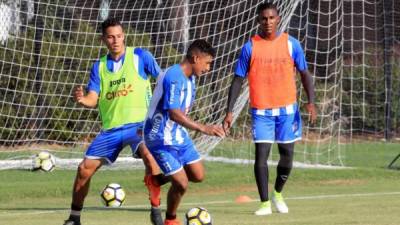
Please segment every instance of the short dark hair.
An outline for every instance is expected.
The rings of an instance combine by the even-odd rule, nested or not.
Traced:
[[[277,11],[278,13],[279,15],[279,13],[278,9],[276,5],[267,1],[265,2],[264,2],[259,5],[258,6],[256,10],[257,15],[260,15],[262,12],[263,11],[267,9],[273,9]]]
[[[111,17],[112,18],[107,18],[106,20],[102,22],[101,26],[101,30],[103,35],[106,34],[106,31],[108,27],[117,26],[121,26],[122,29],[123,27],[121,23],[118,19]]]
[[[195,52],[199,52],[207,54],[213,57],[215,57],[215,50],[210,43],[209,44],[206,40],[200,39],[196,39],[198,40],[193,41],[188,48],[186,56],[187,59],[192,59],[194,55]]]

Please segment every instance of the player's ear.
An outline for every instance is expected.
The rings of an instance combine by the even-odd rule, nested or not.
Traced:
[[[198,54],[194,54],[193,57],[193,63],[197,63],[199,60],[199,55]]]
[[[187,59],[190,63],[191,64],[195,64],[196,60],[197,62],[196,56],[197,58],[196,54],[192,54],[191,56],[187,57]]]
[[[126,45],[126,37],[124,31],[122,34],[123,44]]]

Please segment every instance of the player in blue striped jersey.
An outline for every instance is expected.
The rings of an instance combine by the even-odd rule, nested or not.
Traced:
[[[211,45],[203,40],[196,40],[189,47],[185,58],[182,63],[171,66],[164,73],[160,74],[157,80],[157,85],[154,91],[144,128],[145,142],[164,174],[170,178],[172,184],[168,194],[166,218],[164,225],[171,225],[180,224],[176,217],[176,212],[182,197],[187,189],[188,181],[197,182],[201,182],[204,178],[204,168],[202,164],[200,156],[187,132],[186,128],[198,131],[208,135],[224,137],[225,133],[221,126],[213,125],[206,125],[198,123],[190,119],[187,115],[193,103],[195,96],[195,77],[204,74],[209,71],[215,52]]]
[[[145,130],[145,133],[148,134],[147,139],[151,145],[158,146],[180,145],[185,144],[185,141],[191,141],[185,128],[176,122],[169,118],[169,113],[167,109],[178,109],[186,115],[193,103],[195,95],[195,76],[191,76],[187,77],[182,70],[180,65],[176,64],[168,68],[165,72],[161,74],[158,82],[163,84],[158,85],[155,90],[148,114],[148,117],[153,118],[153,120],[148,120],[149,126],[145,127],[152,130]]]

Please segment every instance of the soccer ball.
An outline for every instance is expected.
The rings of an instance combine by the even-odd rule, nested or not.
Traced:
[[[32,169],[33,171],[40,170],[47,172],[48,172],[52,171],[55,167],[55,158],[53,155],[46,151],[43,151],[33,156]]]
[[[212,225],[212,221],[211,216],[208,211],[204,208],[200,207],[196,207],[191,209],[186,213],[185,218],[185,225]]]
[[[104,205],[108,207],[120,207],[125,200],[126,195],[125,192],[119,184],[113,183],[109,183],[111,184],[106,185],[102,192],[101,193],[101,198]]]

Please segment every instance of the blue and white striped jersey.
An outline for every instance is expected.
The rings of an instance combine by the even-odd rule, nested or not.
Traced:
[[[268,116],[279,116],[295,114],[296,113],[298,109],[298,104],[296,103],[294,103],[283,107],[270,109],[261,109],[251,108],[251,110],[252,114]]]
[[[168,110],[173,109],[179,109],[186,114],[188,113],[194,101],[195,95],[195,76],[186,77],[178,63],[168,68],[158,76],[156,88],[155,88],[146,119],[144,131],[146,146],[179,145],[184,144],[189,137],[188,133],[185,128],[170,119],[169,116]]]

